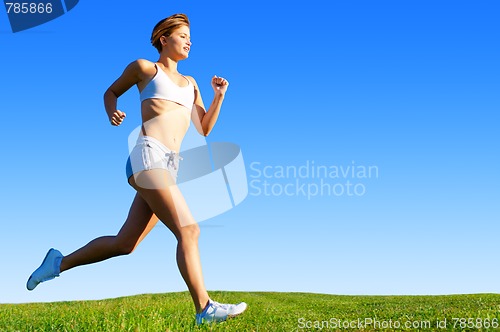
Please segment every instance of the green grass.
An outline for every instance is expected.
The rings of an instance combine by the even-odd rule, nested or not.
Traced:
[[[500,294],[451,295],[447,296],[345,296],[303,293],[243,292],[228,292],[212,291],[210,296],[220,302],[232,303],[242,301],[249,303],[249,309],[241,316],[216,325],[198,327],[194,325],[194,309],[188,292],[161,294],[153,294],[94,301],[83,301],[19,304],[0,304],[0,331],[176,331],[310,331],[315,330],[332,331],[341,330],[345,331],[422,330],[433,331],[471,330],[500,330],[499,328],[477,328],[481,324],[500,324]],[[431,328],[405,328],[405,322],[411,324],[429,323]],[[354,322],[351,328],[335,328],[336,319],[345,324]],[[436,328],[436,321],[446,320],[446,328]],[[373,324],[357,325],[358,318],[363,324],[367,318],[372,320]],[[458,321],[453,318],[473,319],[473,321]]]

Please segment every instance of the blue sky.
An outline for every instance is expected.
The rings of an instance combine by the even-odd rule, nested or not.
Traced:
[[[97,299],[145,293],[173,292],[187,290],[175,264],[175,238],[162,226],[157,226],[132,255],[70,270],[30,292],[25,289],[26,280],[52,246],[67,254],[98,236],[116,233],[125,219],[135,192],[125,181],[128,135],[140,124],[139,97],[135,87],[120,98],[118,107],[127,113],[126,121],[119,128],[109,126],[102,102],[103,93],[129,63],[138,58],[157,60],[156,50],[148,44],[151,30],[160,19],[181,11],[190,16],[192,45],[190,58],[178,65],[181,73],[196,77],[207,107],[212,99],[210,79],[214,74],[228,78],[230,85],[220,117],[208,142],[234,142],[241,147],[250,185],[248,197],[237,207],[201,224],[200,251],[208,290],[291,291],[343,294],[441,294],[499,292],[499,258],[500,204],[499,150],[500,24],[497,18],[500,7],[497,1],[309,1],[295,4],[255,1],[250,4],[225,1],[203,4],[146,0],[141,2],[108,1],[105,5],[83,1],[62,17],[24,32],[12,33],[5,13],[0,13],[1,69],[3,80],[0,102],[2,122],[2,178],[0,263],[3,271],[0,286],[0,303]],[[328,168],[377,167],[377,177],[264,177],[258,170],[296,169],[311,164]],[[347,188],[346,181],[363,189],[363,195],[318,195],[307,198],[299,186]],[[278,194],[263,195],[264,181]],[[291,191],[279,194],[286,184]]]

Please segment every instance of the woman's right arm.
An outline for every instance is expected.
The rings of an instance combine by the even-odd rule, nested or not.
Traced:
[[[145,62],[148,60],[136,60],[128,65],[120,77],[108,88],[104,94],[104,106],[111,125],[118,126],[121,124],[126,115],[125,113],[117,109],[117,98],[120,96],[134,85],[140,82],[143,77]]]

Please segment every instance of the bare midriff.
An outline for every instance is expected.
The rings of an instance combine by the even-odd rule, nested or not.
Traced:
[[[141,108],[142,120],[145,131],[145,135],[153,137],[158,140],[171,150],[179,152],[182,141],[189,127],[191,116],[191,110],[181,105],[171,101],[162,99],[147,99],[142,101]],[[144,135],[141,129],[140,137]]]

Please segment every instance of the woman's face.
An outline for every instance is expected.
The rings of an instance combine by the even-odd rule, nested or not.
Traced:
[[[162,36],[162,43],[163,47],[162,52],[166,52],[173,58],[179,60],[185,59],[188,57],[191,45],[190,38],[190,31],[189,27],[185,26],[181,26],[173,31],[169,37]]]

